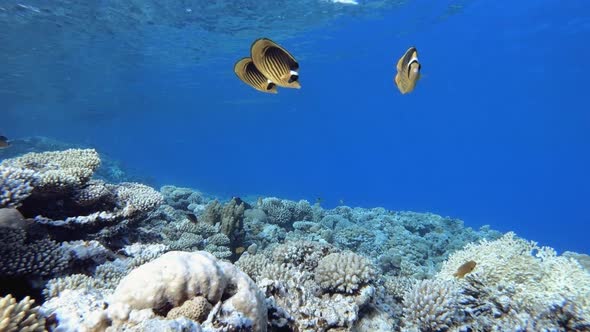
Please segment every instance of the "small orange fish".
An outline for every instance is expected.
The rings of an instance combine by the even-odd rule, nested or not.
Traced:
[[[467,274],[468,274],[473,271],[477,264],[475,261],[471,260],[461,265],[453,275],[453,276],[458,278],[462,278]]]

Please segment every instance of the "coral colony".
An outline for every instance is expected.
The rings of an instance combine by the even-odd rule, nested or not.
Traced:
[[[141,183],[110,181],[94,176],[102,160],[93,149],[68,150],[26,154],[0,162],[0,276],[4,298],[0,298],[0,331],[435,331],[590,331],[590,256],[572,253],[557,255],[554,250],[520,238],[513,233],[502,234],[485,227],[475,230],[464,226],[462,221],[432,214],[356,208],[341,206],[329,210],[302,200],[298,202],[271,197],[217,199],[191,189],[165,186],[158,191]]]

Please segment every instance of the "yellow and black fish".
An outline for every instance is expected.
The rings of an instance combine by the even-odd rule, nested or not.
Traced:
[[[299,64],[295,59],[288,51],[271,40],[266,38],[259,38],[251,45],[251,58],[258,70],[267,78],[278,86],[292,88],[301,88],[299,81]]]
[[[0,136],[0,149],[9,147],[10,146],[10,142],[9,144],[7,137],[3,136]]]
[[[270,93],[277,93],[276,84],[263,75],[257,68],[254,64],[251,58],[247,57],[240,60],[236,63],[234,67],[234,71],[239,78],[244,82],[259,91]]]
[[[410,92],[415,89],[416,84],[420,77],[421,65],[418,59],[417,50],[415,47],[410,47],[397,63],[397,73],[394,80],[398,88],[403,95]]]

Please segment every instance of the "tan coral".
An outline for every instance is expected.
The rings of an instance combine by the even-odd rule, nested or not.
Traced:
[[[167,319],[176,319],[181,317],[185,317],[194,321],[201,323],[206,319],[208,315],[212,308],[212,306],[207,300],[207,299],[201,296],[199,296],[189,300],[185,301],[180,307],[176,307],[170,310],[167,315]]]
[[[538,246],[535,242],[531,242],[518,238],[514,233],[510,232],[498,240],[469,244],[462,250],[454,253],[444,262],[437,278],[445,280],[454,279],[453,275],[456,271],[457,267],[469,260],[477,261],[477,267],[470,275],[479,282],[489,287],[514,290],[511,296],[513,302],[520,305],[532,312],[540,312],[569,301],[577,303],[584,318],[590,322],[590,274],[574,258],[558,256],[552,248]]]
[[[45,326],[45,320],[38,312],[38,307],[34,307],[34,301],[27,296],[19,302],[17,303],[15,298],[10,294],[0,299],[0,331],[7,332],[37,332],[46,331]]]
[[[326,291],[330,291],[348,293],[355,293],[361,286],[369,284],[376,279],[376,274],[371,262],[366,258],[351,252],[343,253],[332,253],[320,260],[315,272],[315,281]]]
[[[179,307],[188,300],[201,295],[218,309],[214,315],[216,324],[230,324],[238,316],[252,326],[252,330],[258,332],[266,332],[267,314],[264,298],[252,280],[245,274],[229,263],[217,260],[213,255],[202,251],[190,253],[186,252],[173,251],[165,254],[154,260],[135,269],[121,280],[112,297],[106,313],[116,326],[123,326],[128,323],[135,312],[148,309],[156,313],[164,313],[168,307]]]

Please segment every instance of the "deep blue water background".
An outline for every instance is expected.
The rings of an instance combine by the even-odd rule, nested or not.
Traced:
[[[518,235],[558,249],[590,253],[590,174],[590,111],[588,95],[590,68],[590,4],[587,0],[489,1],[467,1],[459,12],[451,16],[448,1],[414,1],[376,18],[342,17],[329,28],[319,28],[279,42],[299,58],[302,90],[281,89],[278,95],[261,94],[240,82],[231,71],[235,61],[248,53],[250,44],[235,45],[234,53],[223,53],[205,65],[196,63],[194,67],[137,67],[127,64],[117,86],[109,85],[109,95],[96,97],[87,104],[103,105],[107,99],[110,112],[94,114],[90,105],[83,110],[70,105],[28,105],[19,107],[28,111],[6,117],[12,124],[1,127],[10,137],[44,135],[92,146],[157,179],[158,183],[193,187],[221,195],[266,195],[314,201],[321,196],[324,207],[333,207],[342,199],[346,205],[430,212],[463,219],[467,226],[477,227],[486,224],[503,231],[514,230]],[[418,47],[423,75],[412,95],[400,95],[393,83],[395,62],[411,44]],[[271,27],[266,37],[274,38]]]

